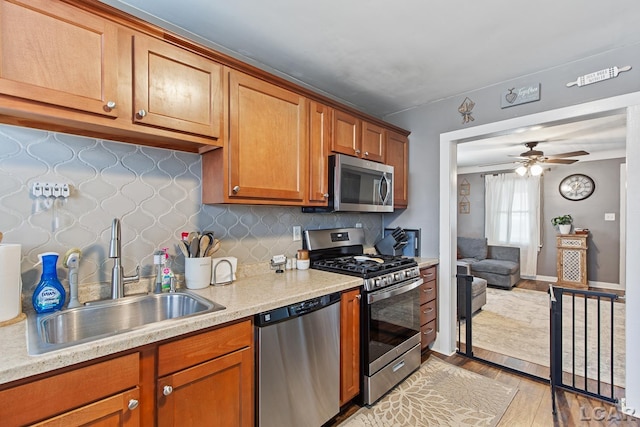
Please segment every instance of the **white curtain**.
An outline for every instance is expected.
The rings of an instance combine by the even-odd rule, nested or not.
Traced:
[[[540,241],[540,176],[526,176],[522,177],[514,173],[490,175],[485,176],[485,234],[490,245],[499,245],[516,246],[520,248],[520,265],[521,275],[532,278],[536,276],[537,266],[537,257]]]

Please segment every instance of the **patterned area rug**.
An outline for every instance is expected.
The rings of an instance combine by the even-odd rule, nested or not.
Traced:
[[[483,376],[452,365],[432,356],[413,374],[371,407],[363,407],[339,426],[342,427],[407,427],[430,426],[495,426],[506,410],[516,393],[517,389]]]
[[[473,316],[473,346],[549,367],[550,363],[549,316],[549,297],[547,293],[516,288],[509,290],[487,288],[487,303],[482,310]],[[610,369],[612,358],[614,366],[614,384],[621,387],[625,386],[625,303],[614,303],[614,354],[610,352],[611,306],[603,301],[600,308],[601,320],[601,353],[600,368],[602,381],[610,384]],[[577,376],[585,376],[585,365],[587,377],[597,379],[597,322],[598,307],[595,299],[587,299],[587,323],[585,323],[585,302],[583,298],[576,298],[575,334],[582,339],[576,340],[576,349],[575,368]],[[573,372],[574,362],[572,356],[573,345],[572,334],[571,298],[565,295],[563,306],[563,371]],[[584,335],[588,337],[588,357],[585,363]],[[464,322],[461,328],[461,338],[464,343]]]

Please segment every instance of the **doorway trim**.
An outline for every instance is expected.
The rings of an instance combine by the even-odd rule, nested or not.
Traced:
[[[640,91],[628,94],[561,108],[440,134],[440,158],[439,263],[439,295],[443,295],[439,302],[439,331],[432,350],[449,355],[455,353],[456,333],[456,286],[455,273],[457,226],[457,143],[467,141],[494,134],[502,134],[518,129],[543,124],[567,122],[606,114],[616,111],[627,111],[627,191],[633,195],[632,187],[640,186]],[[626,255],[632,259],[640,259],[640,221],[635,220],[640,213],[640,201],[627,200],[627,209],[626,214],[627,224]],[[640,313],[640,286],[636,289],[629,285],[631,279],[629,270],[625,274],[627,285],[627,323],[631,324],[630,313]],[[637,371],[633,367],[627,371],[627,401],[635,400],[640,408],[640,366]],[[631,337],[627,335],[627,360],[640,360],[640,344],[631,342]]]

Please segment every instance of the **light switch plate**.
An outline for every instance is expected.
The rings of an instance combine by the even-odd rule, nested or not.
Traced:
[[[605,213],[604,221],[615,221],[615,213]]]
[[[293,226],[293,241],[300,241],[301,239],[301,226]]]

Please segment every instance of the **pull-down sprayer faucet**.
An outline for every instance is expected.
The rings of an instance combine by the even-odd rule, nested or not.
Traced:
[[[139,280],[140,268],[138,264],[136,271],[136,275],[128,277],[124,276],[124,271],[121,262],[121,245],[120,241],[121,235],[121,230],[119,218],[114,218],[112,223],[111,236],[109,251],[109,258],[114,258],[114,263],[112,271],[112,277],[111,281],[112,289],[112,299],[117,299],[124,296],[124,283],[136,282]]]

